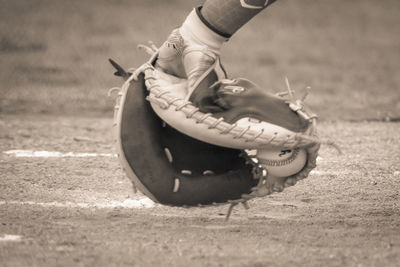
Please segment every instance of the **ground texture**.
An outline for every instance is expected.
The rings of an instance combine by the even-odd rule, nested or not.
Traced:
[[[379,122],[359,123],[321,123],[320,130],[323,139],[335,139],[345,153],[340,156],[334,148],[322,146],[318,167],[309,178],[282,192],[250,202],[251,209],[236,208],[228,222],[224,220],[228,206],[188,209],[167,207],[151,203],[142,194],[133,192],[130,182],[121,170],[117,159],[113,155],[111,130],[112,119],[41,116],[0,116],[0,257],[2,266],[185,266],[305,266],[397,266],[400,259],[400,209],[399,205],[400,155],[400,124]],[[59,151],[51,157],[40,157],[40,153],[18,157],[9,150]],[[78,153],[93,153],[87,156]]]
[[[222,61],[231,77],[246,77],[267,90],[277,92],[285,90],[284,76],[288,77],[294,90],[300,90],[310,85],[314,90],[307,101],[322,120],[400,120],[400,96],[399,92],[400,46],[400,2],[396,0],[338,0],[332,1],[310,0],[295,1],[279,0],[239,30],[222,48]],[[142,1],[120,0],[116,1],[104,0],[69,1],[55,0],[22,0],[16,1],[0,0],[2,22],[0,26],[0,112],[11,114],[19,113],[72,114],[80,116],[84,114],[111,115],[113,104],[106,96],[107,89],[119,83],[112,75],[113,69],[107,59],[111,57],[125,67],[137,67],[147,59],[147,54],[136,50],[137,45],[151,40],[160,46],[174,27],[179,26],[193,7],[201,4],[204,0],[150,0]]]
[[[112,76],[113,69],[107,60],[110,56],[125,67],[137,67],[147,59],[145,54],[137,51],[136,46],[151,39],[159,46],[174,28],[180,25],[191,9],[204,0],[149,0],[143,1],[121,0],[20,0],[16,1],[0,0],[0,226],[0,266],[298,266],[400,266],[400,123],[400,77],[398,73],[400,66],[400,0],[278,1],[239,30],[222,48],[222,60],[231,77],[246,77],[272,93],[285,90],[284,77],[288,77],[293,89],[298,91],[310,85],[313,89],[306,101],[319,117],[321,138],[326,141],[333,139],[343,150],[343,156],[327,144],[322,147],[317,167],[308,178],[283,192],[249,202],[251,209],[236,208],[228,222],[224,221],[228,206],[185,209],[157,205],[139,193],[134,193],[130,182],[122,171],[115,155],[111,133],[114,99],[106,96],[108,88],[121,85],[121,81]]]

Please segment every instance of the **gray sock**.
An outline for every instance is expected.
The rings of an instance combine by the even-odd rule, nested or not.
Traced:
[[[209,27],[217,33],[228,38],[261,11],[277,0],[243,0],[206,0],[202,8],[197,11],[201,13],[203,22]]]

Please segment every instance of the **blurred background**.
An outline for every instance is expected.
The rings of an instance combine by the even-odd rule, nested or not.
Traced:
[[[239,76],[249,78],[267,90],[277,92],[285,90],[284,76],[288,77],[294,90],[310,85],[314,89],[307,102],[319,115],[321,120],[400,120],[400,1],[396,0],[301,0],[279,0],[248,23],[223,47],[222,60],[231,77]],[[0,114],[48,114],[52,115],[112,117],[114,99],[107,97],[108,88],[122,85],[122,81],[112,75],[113,69],[107,59],[112,58],[125,67],[136,67],[148,59],[144,53],[136,49],[137,45],[152,40],[157,45],[161,45],[172,29],[179,26],[193,7],[204,2],[191,0],[40,0],[0,0]]]

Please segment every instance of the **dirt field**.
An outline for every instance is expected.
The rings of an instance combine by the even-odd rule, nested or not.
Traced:
[[[0,125],[0,172],[0,250],[1,266],[188,266],[305,266],[397,266],[400,261],[400,209],[399,205],[400,153],[400,123],[366,122],[323,123],[320,128],[323,138],[335,136],[345,155],[339,156],[335,150],[327,145],[322,148],[318,167],[309,178],[281,193],[250,202],[251,209],[236,208],[229,222],[224,221],[228,206],[185,209],[155,205],[139,193],[134,195],[130,182],[121,171],[117,158],[112,156],[111,119],[40,116],[1,116]],[[51,154],[29,153],[25,150],[59,152]],[[26,156],[16,154],[15,149],[24,150]]]
[[[110,74],[114,71],[107,61],[110,56],[126,67],[136,67],[147,58],[135,46],[148,40],[161,44],[172,29],[180,24],[192,7],[201,4],[203,0],[81,0],[0,0],[0,216],[0,266],[230,266],[400,266],[400,78],[398,74],[400,67],[400,1],[396,0],[304,0],[300,1],[280,0],[243,27],[223,48],[222,60],[231,77],[243,76],[274,92],[285,90],[284,77],[288,77],[295,91],[310,85],[313,90],[307,101],[320,118],[319,130],[323,140],[334,139],[344,152],[341,156],[331,147],[323,145],[316,170],[305,180],[283,192],[250,202],[250,211],[237,206],[228,222],[224,221],[228,206],[186,209],[160,206],[139,193],[134,193],[130,182],[122,171],[114,152],[111,131],[114,100],[106,96],[108,88],[120,85],[120,81]]]

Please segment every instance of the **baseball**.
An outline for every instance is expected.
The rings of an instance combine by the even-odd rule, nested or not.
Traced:
[[[261,149],[257,151],[257,157],[259,164],[263,165],[267,170],[269,175],[277,177],[287,177],[293,175],[302,170],[306,163],[307,157],[307,152],[303,149],[296,148],[294,149],[283,150],[275,149]]]

